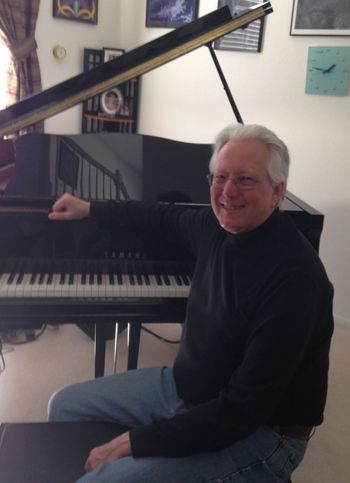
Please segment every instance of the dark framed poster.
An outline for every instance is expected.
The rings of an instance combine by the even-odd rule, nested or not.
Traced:
[[[251,22],[247,27],[236,30],[214,41],[214,48],[221,50],[246,51],[251,52],[261,52],[264,22],[264,18]],[[261,0],[219,0],[218,5],[218,9],[224,6],[228,6],[233,17],[254,6],[261,3]]]
[[[198,10],[199,0],[147,0],[146,11],[146,27],[156,27],[177,28],[196,19],[198,15]]]
[[[350,36],[350,0],[294,0],[293,5],[290,33],[292,35],[331,36]]]

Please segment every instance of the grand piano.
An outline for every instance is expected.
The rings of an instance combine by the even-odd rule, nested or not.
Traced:
[[[134,199],[176,203],[200,209],[210,203],[205,176],[211,152],[211,145],[188,143],[146,135],[101,132],[101,133],[64,136],[32,133],[17,137],[14,143],[16,156],[14,172],[0,200],[0,330],[19,328],[25,329],[47,324],[75,323],[82,327],[95,327],[95,376],[101,376],[104,371],[104,349],[107,328],[116,323],[129,323],[129,351],[128,368],[136,368],[141,325],[148,322],[182,322],[195,261],[190,254],[138,230],[116,233],[103,231],[89,220],[78,222],[50,222],[47,216],[54,200],[67,191],[84,198],[99,200],[121,200]],[[24,129],[34,123],[158,66],[203,45],[208,46],[214,56],[211,44],[215,39],[235,29],[240,28],[272,11],[269,1],[232,19],[227,7],[218,10],[103,65],[24,100],[0,112],[0,136]],[[288,192],[282,206],[318,251],[324,216]],[[242,122],[232,96],[228,95],[238,122]]]

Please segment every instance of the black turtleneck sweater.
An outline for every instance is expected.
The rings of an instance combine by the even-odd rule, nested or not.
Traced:
[[[221,228],[210,208],[197,210],[161,204],[147,204],[139,202],[115,203],[92,203],[91,215],[104,227],[133,226],[149,230],[190,250],[196,256],[196,267],[187,306],[187,310],[181,343],[173,368],[178,395],[189,405],[189,410],[166,420],[159,420],[150,425],[131,429],[130,436],[133,456],[183,456],[205,451],[213,451],[227,446],[247,436],[263,425],[319,425],[322,421],[326,398],[329,348],[333,328],[332,305],[332,288],[318,255],[296,228],[286,213],[275,211],[263,225],[247,233],[233,235]]]

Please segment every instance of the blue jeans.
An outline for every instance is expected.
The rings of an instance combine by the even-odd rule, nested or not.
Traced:
[[[285,483],[302,459],[307,445],[306,441],[284,437],[276,433],[270,427],[262,427],[250,436],[220,451],[202,453],[182,458],[156,457],[126,457],[114,462],[107,463],[99,469],[89,473],[79,479],[79,483]],[[49,402],[49,421],[88,421],[93,420],[112,421],[130,427],[152,423],[157,418],[169,418],[178,413],[187,410],[186,404],[177,396],[172,368],[143,368],[111,376],[100,378],[66,387],[53,395]]]

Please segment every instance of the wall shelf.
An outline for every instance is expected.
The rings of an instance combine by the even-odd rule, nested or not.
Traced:
[[[83,102],[82,125],[82,133],[88,133],[106,131],[129,133],[137,133],[137,120],[139,92],[139,78],[135,78],[118,85],[118,89],[121,91],[123,98],[123,104],[117,117],[112,116],[101,111],[101,95],[94,96]],[[93,49],[84,49],[84,71],[92,69],[103,63],[103,50]]]

